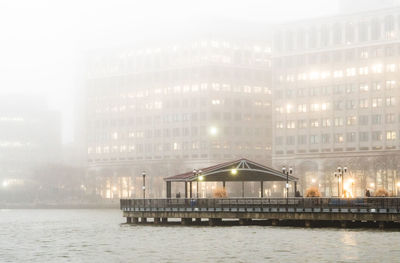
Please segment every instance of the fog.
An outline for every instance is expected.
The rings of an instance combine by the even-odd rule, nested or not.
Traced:
[[[86,52],[93,49],[127,46],[140,40],[166,37],[170,34],[186,33],[193,24],[202,24],[206,27],[212,27],[208,20],[212,18],[254,20],[262,22],[275,22],[329,14],[336,11],[336,1],[264,1],[260,0],[244,1],[185,1],[181,0],[165,1],[109,1],[105,0],[95,1],[53,1],[49,0],[27,1],[1,0],[0,5],[1,43],[0,58],[0,89],[2,93],[18,92],[40,94],[47,99],[50,108],[60,110],[63,116],[63,142],[73,141],[74,112],[73,107],[77,89],[84,73],[80,65],[84,63]]]
[[[228,161],[245,158],[279,170],[283,167],[293,167],[302,194],[315,187],[321,196],[363,196],[367,189],[373,192],[379,190],[393,196],[400,194],[400,180],[398,175],[400,126],[398,87],[400,32],[399,1],[358,1],[308,0],[187,1],[183,0],[157,1],[100,0],[96,1],[22,1],[0,0],[0,183],[0,204],[17,203],[29,200],[35,203],[61,203],[115,201],[121,198],[141,196],[142,172],[147,174],[146,190],[149,197],[165,197],[167,191],[163,178]],[[290,190],[282,183],[268,183],[260,190],[258,185],[249,183],[244,188],[250,197],[268,196],[280,197]],[[202,198],[212,196],[218,183],[200,185]],[[239,196],[241,185],[232,183],[228,195]],[[178,196],[185,191],[182,185],[174,185],[171,192]],[[339,176],[338,166],[347,168],[346,180]]]

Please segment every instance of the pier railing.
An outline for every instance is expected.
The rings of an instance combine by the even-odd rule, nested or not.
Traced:
[[[193,199],[177,198],[179,199],[121,199],[120,204],[121,210],[129,212],[190,212],[288,212],[292,213],[307,212],[336,213],[400,213],[400,198],[219,198],[209,199],[205,198]]]

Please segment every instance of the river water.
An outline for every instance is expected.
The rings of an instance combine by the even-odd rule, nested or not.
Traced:
[[[351,230],[329,228],[315,229],[289,227],[251,226],[226,226],[222,227],[184,226],[125,225],[120,210],[0,210],[0,262],[230,262],[391,262],[400,262],[400,232],[396,231],[363,229]]]

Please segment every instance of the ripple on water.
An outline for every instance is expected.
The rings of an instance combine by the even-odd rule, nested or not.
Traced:
[[[286,262],[290,261],[337,262],[394,262],[400,258],[400,236],[398,232],[366,230],[314,229],[259,226],[203,227],[159,226],[134,226],[120,223],[124,221],[119,210],[8,210],[0,212],[0,262],[162,262],[262,262],[269,261]]]

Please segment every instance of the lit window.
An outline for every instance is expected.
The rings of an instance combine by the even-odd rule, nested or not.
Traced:
[[[334,71],[334,75],[333,73],[334,78],[342,78],[343,76],[343,71],[341,70],[338,70]]]
[[[382,107],[382,98],[373,98],[372,101],[372,106],[373,108]]]
[[[315,128],[318,127],[319,127],[319,123],[317,119],[312,119],[314,120],[310,120],[310,126]]]
[[[396,81],[392,80],[388,80],[390,81],[386,81],[386,89],[394,89],[396,86]]]
[[[386,138],[388,141],[392,140],[396,140],[396,132],[394,131],[387,131],[386,134]]]
[[[370,89],[369,88],[368,84],[360,84],[360,91],[362,92],[366,92]]]
[[[305,104],[299,104],[298,107],[298,112],[307,112],[307,105]]]
[[[376,64],[372,66],[372,72],[375,73],[382,73],[382,68],[383,68],[382,64]]]
[[[322,127],[330,127],[331,125],[331,119],[327,118],[323,118],[325,119],[322,119]]]
[[[389,64],[387,65],[386,66],[386,71],[389,72],[395,72],[396,70],[396,64]]]
[[[344,141],[344,139],[343,134],[335,134],[335,143],[343,143]]]
[[[287,104],[286,107],[286,111],[287,113],[291,113],[293,110],[293,106],[291,104]]]
[[[315,80],[319,79],[319,72],[311,72],[310,75],[310,80]]]
[[[390,97],[386,98],[386,106],[394,106],[395,104],[395,97]]]
[[[310,107],[310,111],[312,112],[319,111],[320,107],[320,105],[318,104],[311,104]]]
[[[355,116],[349,116],[351,117],[347,117],[347,121],[346,122],[348,126],[352,126],[356,124],[356,120],[357,120]]]
[[[354,68],[350,68],[346,69],[346,72],[347,76],[355,76],[356,74],[356,69]]]
[[[276,128],[281,129],[279,128],[283,128],[283,122],[282,121],[278,121],[277,123],[276,121]]]
[[[295,121],[288,121],[287,124],[287,128],[290,129],[294,129],[295,127]]]

